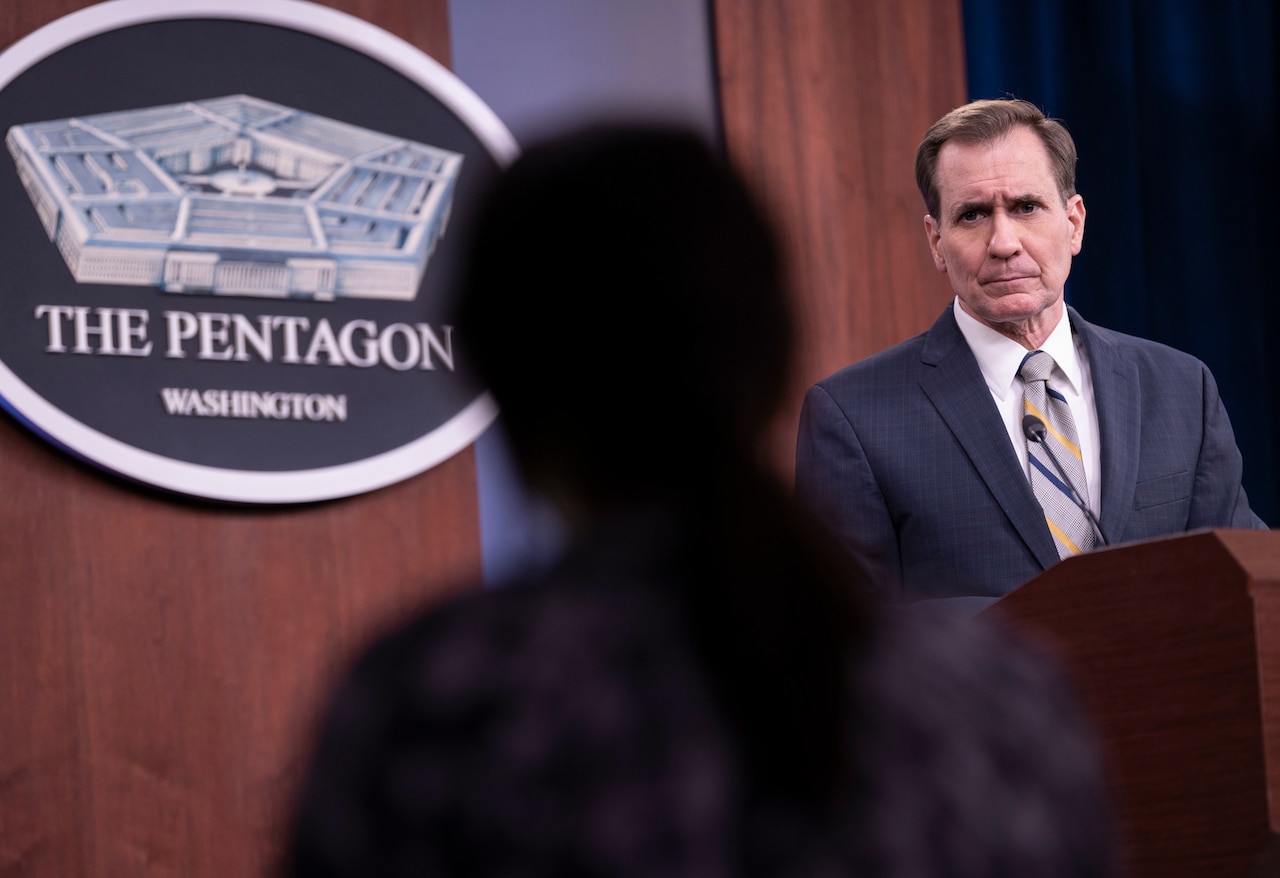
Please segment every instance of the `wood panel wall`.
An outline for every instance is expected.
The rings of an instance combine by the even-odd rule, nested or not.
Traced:
[[[0,413],[0,876],[251,876],[269,874],[280,857],[285,816],[309,743],[313,714],[338,670],[357,645],[390,620],[478,579],[480,559],[473,455],[469,450],[417,478],[357,498],[305,506],[245,509],[186,501],[136,488],[75,462]],[[447,0],[337,0],[329,3],[409,40],[443,63],[449,63]],[[34,29],[89,3],[72,0],[25,0],[0,4],[0,45],[7,46]]]
[[[0,416],[0,876],[235,876],[268,874],[281,854],[280,831],[306,749],[312,715],[338,667],[378,626],[479,576],[479,556],[473,458],[469,450],[416,479],[361,497],[305,507],[249,510],[200,504],[138,489],[79,464],[43,443],[7,416]],[[950,292],[928,259],[911,169],[914,146],[929,123],[965,98],[958,0],[800,0],[712,0],[726,143],[736,162],[759,181],[779,222],[792,263],[803,347],[793,397],[778,439],[779,464],[790,472],[795,416],[804,387],[831,371],[927,327]],[[449,64],[447,0],[331,0],[326,4],[369,20]],[[0,46],[89,3],[79,0],[27,0],[0,4]]]
[[[718,79],[726,144],[732,160],[759,184],[780,226],[792,271],[792,285],[799,319],[801,355],[789,403],[777,431],[776,458],[786,475],[792,473],[796,424],[804,389],[827,374],[928,328],[952,295],[945,277],[935,271],[925,243],[923,203],[914,182],[914,152],[925,131],[941,115],[966,100],[960,0],[713,0]]]

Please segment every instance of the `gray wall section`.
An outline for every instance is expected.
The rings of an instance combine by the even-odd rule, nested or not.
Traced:
[[[497,113],[521,145],[593,119],[622,117],[686,123],[715,143],[719,136],[710,14],[708,0],[449,0],[452,71]],[[485,583],[496,584],[555,555],[562,531],[553,513],[523,492],[499,421],[475,445]]]
[[[652,117],[683,122],[716,137],[716,102],[708,0],[451,0],[449,7],[453,71],[490,106],[521,143],[583,121],[604,116]]]

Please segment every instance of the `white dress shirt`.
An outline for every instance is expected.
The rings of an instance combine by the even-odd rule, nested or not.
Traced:
[[[1062,318],[1040,348],[1054,358],[1056,365],[1050,377],[1053,388],[1065,397],[1070,407],[1080,442],[1091,510],[1096,514],[1100,508],[1100,446],[1098,420],[1088,359],[1070,329],[1069,320]],[[1023,385],[1017,376],[1017,371],[1028,350],[1016,342],[979,322],[962,309],[957,298],[953,303],[953,311],[960,330],[972,351],[1007,429],[1009,439],[1025,474],[1030,478],[1027,444],[1022,428],[1023,406]]]

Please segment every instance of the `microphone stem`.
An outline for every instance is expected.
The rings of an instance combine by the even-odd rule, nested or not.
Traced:
[[[1104,547],[1109,545],[1103,533],[1099,522],[1089,506],[1080,495],[1075,485],[1059,463],[1050,445],[1045,439],[1045,425],[1040,419],[1028,414],[1023,420],[1024,434],[1030,440],[1040,445],[1045,451],[1054,469],[1069,491],[1069,496],[1083,512],[1092,527],[1100,545]]]

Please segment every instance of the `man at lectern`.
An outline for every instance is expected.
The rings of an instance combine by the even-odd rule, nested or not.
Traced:
[[[1250,509],[1241,483],[1242,459],[1213,377],[1203,362],[1166,346],[1092,325],[1064,303],[1064,283],[1084,236],[1085,206],[1075,187],[1076,148],[1066,128],[1024,100],[975,101],[948,113],[930,128],[916,152],[916,178],[928,211],[923,223],[935,267],[948,276],[955,296],[929,331],[826,377],[808,391],[800,418],[796,469],[796,492],[823,518],[892,598],[904,600],[961,599],[977,610],[1063,558],[1103,546],[1208,527],[1267,527]]]

